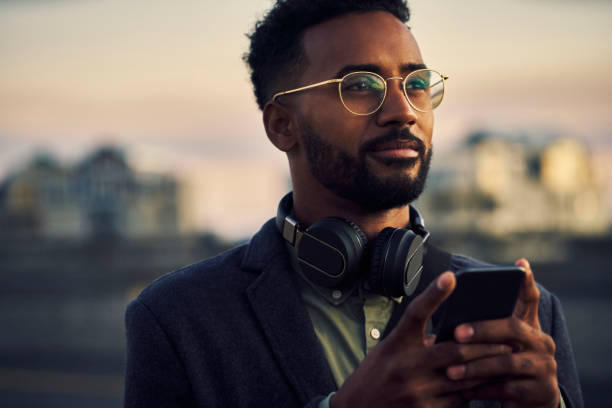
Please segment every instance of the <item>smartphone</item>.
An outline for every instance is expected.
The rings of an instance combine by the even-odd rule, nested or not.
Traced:
[[[524,268],[516,266],[509,266],[505,267],[488,267],[466,268],[459,270],[456,274],[457,284],[455,289],[447,300],[438,324],[436,343],[453,339],[455,327],[463,323],[505,318],[512,315],[525,275]]]

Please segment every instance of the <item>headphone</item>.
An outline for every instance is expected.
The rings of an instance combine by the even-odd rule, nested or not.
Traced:
[[[321,219],[304,230],[291,215],[293,208],[293,199],[291,191],[282,198],[279,204],[276,220],[276,226],[285,240],[293,247],[292,256],[297,258],[297,264],[306,278],[318,285],[328,287],[343,287],[356,282],[359,278],[362,270],[367,268],[366,274],[371,290],[382,295],[396,297],[413,294],[419,282],[423,268],[423,246],[429,235],[419,214],[414,207],[409,206],[411,225],[411,229],[387,227],[381,231],[373,244],[368,245],[366,236],[353,222],[340,217],[329,217]]]

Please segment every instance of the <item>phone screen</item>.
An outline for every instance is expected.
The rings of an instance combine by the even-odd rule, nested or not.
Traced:
[[[510,267],[491,267],[462,269],[456,273],[457,283],[456,288],[447,300],[438,326],[436,342],[439,342],[452,339],[455,327],[463,323],[504,318],[512,315],[525,274],[524,268],[514,266]]]

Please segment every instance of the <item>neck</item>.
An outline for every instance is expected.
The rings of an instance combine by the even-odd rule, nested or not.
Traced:
[[[299,223],[306,227],[325,217],[335,216],[344,218],[356,224],[365,234],[369,241],[374,240],[385,227],[404,228],[410,224],[410,217],[408,205],[396,208],[374,212],[365,210],[351,201],[343,198],[324,188],[318,189],[319,191],[313,192],[306,189],[294,188],[293,195],[295,216]]]

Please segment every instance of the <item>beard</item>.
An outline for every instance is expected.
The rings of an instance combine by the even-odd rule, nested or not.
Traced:
[[[423,142],[407,130],[395,129],[382,136],[364,143],[359,150],[358,157],[353,157],[325,141],[306,123],[300,123],[300,128],[304,138],[304,145],[310,170],[315,178],[325,187],[342,197],[351,201],[369,212],[376,212],[404,206],[417,199],[424,189],[432,154],[432,147],[428,151]],[[397,140],[410,141],[418,152],[418,156],[414,158],[392,158],[382,161],[386,166],[398,168],[398,174],[386,178],[379,177],[367,164],[366,155],[378,145]],[[399,174],[400,170],[419,165],[417,174],[414,178],[404,173]]]

